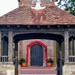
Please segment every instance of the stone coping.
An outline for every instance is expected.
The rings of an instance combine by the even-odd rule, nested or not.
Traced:
[[[0,62],[0,65],[13,65],[13,62]]]
[[[70,63],[65,63],[65,65],[75,65],[75,62],[68,62]]]
[[[69,63],[63,66],[63,75],[75,75],[75,64]]]
[[[15,66],[13,65],[0,65],[0,75],[15,75]]]

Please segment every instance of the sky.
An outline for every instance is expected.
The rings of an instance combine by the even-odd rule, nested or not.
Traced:
[[[19,7],[18,2],[18,0],[0,0],[0,17],[4,15],[5,14],[6,14],[11,11]]]
[[[2,16],[7,13],[17,8],[18,8],[18,0],[0,0],[0,16]]]

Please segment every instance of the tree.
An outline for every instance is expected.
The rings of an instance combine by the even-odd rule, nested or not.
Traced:
[[[64,10],[69,12],[71,14],[75,15],[75,0],[56,0],[58,4],[59,7],[64,9]]]

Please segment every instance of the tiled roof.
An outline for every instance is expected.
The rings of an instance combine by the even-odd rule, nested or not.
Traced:
[[[57,25],[55,24],[65,25],[72,24],[70,25],[74,24],[75,26],[75,16],[72,15],[67,12],[60,9],[56,6],[47,6],[45,9],[41,10],[34,10],[30,8],[32,7],[26,6],[22,7],[20,7],[16,9],[1,17],[0,18],[0,25],[4,25],[8,24],[12,25],[13,24],[19,25],[17,24],[28,25]]]

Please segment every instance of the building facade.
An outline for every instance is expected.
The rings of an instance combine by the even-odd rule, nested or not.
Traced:
[[[75,16],[72,15],[67,12],[64,11],[60,9],[55,5],[54,0],[51,0],[53,1],[47,3],[45,2],[43,3],[39,1],[41,0],[37,0],[36,3],[27,3],[25,2],[29,0],[20,0],[19,3],[19,8],[16,9],[1,17],[0,18],[0,58],[1,56],[0,60],[1,62],[3,57],[7,59],[3,60],[3,61],[12,62],[13,62],[13,57],[15,57],[15,60],[16,70],[18,66],[18,58],[24,57],[26,60],[28,64],[28,66],[44,66],[44,65],[46,66],[47,61],[50,56],[56,63],[56,62],[59,56],[59,52],[61,51],[64,59],[65,64],[68,63],[74,63],[75,61],[75,46],[74,48],[75,40]],[[38,60],[40,64],[37,63]],[[24,48],[22,51],[21,48]],[[39,61],[40,59],[42,61]],[[39,54],[39,58],[38,56]],[[36,63],[36,65],[34,64]],[[19,71],[15,71],[17,72]],[[17,74],[19,73],[15,73]],[[22,41],[23,40],[25,41]],[[52,40],[54,41],[51,41]],[[22,44],[23,43],[25,44]]]

